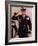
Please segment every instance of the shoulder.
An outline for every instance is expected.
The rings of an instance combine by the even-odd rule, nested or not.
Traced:
[[[21,17],[23,15],[18,15],[18,17]]]
[[[28,16],[26,16],[26,20],[29,20],[31,18]]]
[[[18,15],[19,18],[23,16],[22,15]]]

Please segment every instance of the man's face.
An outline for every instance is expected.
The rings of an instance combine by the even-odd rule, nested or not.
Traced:
[[[22,15],[25,15],[26,13],[26,11],[22,11]]]

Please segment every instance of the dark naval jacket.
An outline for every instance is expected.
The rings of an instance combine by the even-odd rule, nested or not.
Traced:
[[[31,28],[31,21],[29,16],[25,16],[24,19],[22,15],[20,15],[18,16],[19,20],[19,27],[18,34],[20,38],[23,37],[28,37],[28,26],[31,31],[32,26]]]

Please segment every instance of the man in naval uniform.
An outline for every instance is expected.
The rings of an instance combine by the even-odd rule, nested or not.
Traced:
[[[22,8],[21,10],[22,14],[20,15],[18,15],[19,21],[19,27],[18,34],[20,38],[27,37],[28,37],[28,33],[31,33],[30,32],[32,27],[31,26],[31,22],[30,17],[26,15],[26,9]],[[29,29],[29,32],[28,31]]]

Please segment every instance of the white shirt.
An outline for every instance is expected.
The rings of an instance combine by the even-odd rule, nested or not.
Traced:
[[[23,20],[25,17],[25,15],[23,15]]]

